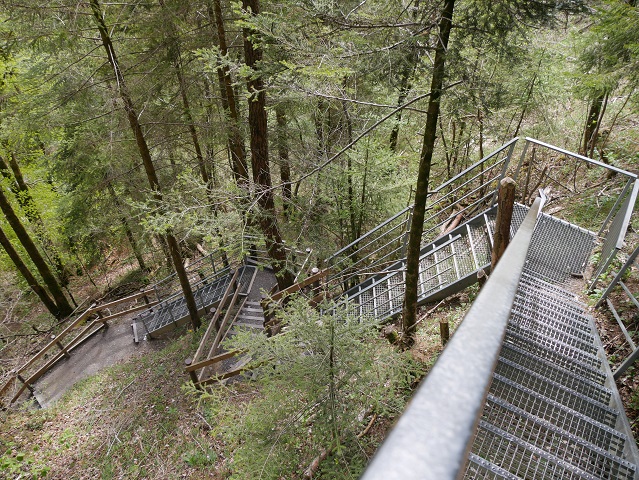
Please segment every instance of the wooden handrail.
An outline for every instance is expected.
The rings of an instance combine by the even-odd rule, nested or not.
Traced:
[[[149,309],[161,302],[155,301],[148,304],[141,305],[133,308],[104,317],[97,319],[97,321],[102,322],[107,322],[107,321],[139,311]]]
[[[82,314],[69,325],[52,340],[39,352],[35,355],[21,367],[17,371],[18,374],[24,371],[45,354],[63,338],[73,329],[84,320],[94,313],[91,307]]]
[[[81,339],[89,330],[97,325],[99,325],[97,329],[85,337],[88,338],[104,327],[106,325],[98,319],[93,321],[88,325],[66,346],[64,350],[59,352],[55,355],[46,363],[24,381],[21,387],[11,400],[11,403],[15,402],[29,385],[31,385],[44,375],[54,364],[65,356],[64,351],[69,352],[76,348],[85,338]]]
[[[147,296],[150,294],[155,294],[154,290],[149,289],[134,294],[127,297],[110,302],[105,304],[97,305],[96,304],[92,305],[93,312],[97,312],[98,310],[102,310],[116,306],[129,301],[135,300],[142,297]]]
[[[239,354],[244,353],[244,351],[237,349],[217,355],[211,358],[195,363],[193,363],[185,367],[185,371],[189,372],[201,369],[211,365],[235,356]]]
[[[201,355],[205,345],[208,341],[216,323],[220,316],[227,298],[237,279],[239,270],[240,269],[236,270],[227,287],[224,293],[221,298],[220,303],[213,317],[210,322],[197,350],[193,358],[193,362],[197,362]]]
[[[61,342],[70,332],[94,314],[100,315],[101,310],[135,300],[153,293],[153,290],[145,290],[124,298],[98,306],[94,303],[66,327],[38,352],[16,371],[14,376],[10,378],[0,390],[0,397],[4,395],[11,385],[18,377],[24,383],[9,403],[15,402],[26,389],[46,373],[57,361],[66,356],[82,342],[106,326],[106,322],[134,312],[150,308],[160,302],[156,301],[137,306],[127,310],[93,320],[65,346]],[[19,376],[51,350],[54,346],[60,349],[56,354],[24,381]]]
[[[285,289],[278,292],[271,297],[271,302],[276,302],[286,296],[296,292],[328,275],[332,271],[329,267],[315,274],[310,276],[301,282],[295,284]]]

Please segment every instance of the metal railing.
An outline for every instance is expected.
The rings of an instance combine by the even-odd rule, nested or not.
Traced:
[[[617,379],[622,376],[627,369],[639,358],[639,349],[633,340],[615,306],[609,296],[618,284],[622,289],[635,308],[639,310],[639,302],[627,286],[622,279],[635,262],[639,254],[639,246],[637,246],[620,269],[607,287],[603,292],[601,297],[594,307],[599,308],[605,303],[615,319],[621,331],[625,341],[630,348],[630,352],[613,373],[614,378]]]
[[[363,475],[362,480],[417,479],[430,479],[439,480],[459,478],[465,465],[491,381],[537,219],[541,209],[541,199],[537,199],[503,256],[440,357],[413,397],[406,410],[379,449]]]
[[[506,173],[518,138],[512,140],[429,192],[422,242],[424,244],[431,242],[441,235],[440,228],[464,217],[469,218],[494,205],[496,201],[496,194],[499,183]],[[329,288],[346,290],[368,277],[383,270],[405,256],[413,206],[411,205],[371,230],[361,237],[326,259],[326,263],[333,271],[329,280]]]
[[[593,167],[597,168],[595,178],[604,177],[607,184],[614,183],[621,190],[610,210],[606,211],[606,202],[600,205],[596,212],[590,211],[583,215],[581,220],[588,220],[593,224],[586,227],[596,229],[603,243],[600,259],[594,270],[589,288],[593,290],[601,274],[606,271],[622,246],[639,188],[636,175],[622,169],[526,136],[523,149],[513,177],[519,183],[518,195],[520,203],[528,204],[529,195],[533,195],[538,187],[552,186],[568,195],[579,195],[582,200],[585,192],[577,184],[577,178],[582,165],[589,169]],[[564,158],[561,162],[556,162],[553,168],[546,162],[540,162],[536,155],[549,151]],[[565,169],[572,168],[573,186],[561,179],[552,171],[555,167]],[[593,189],[592,198],[603,192],[600,182],[592,184],[589,188]],[[600,218],[606,215],[600,227],[598,225]],[[617,180],[610,179],[611,176],[618,176]],[[567,160],[573,160],[572,165]]]
[[[637,197],[639,190],[639,181],[630,178],[618,200],[624,199],[610,223],[607,233],[604,239],[599,261],[594,270],[589,287],[590,291],[594,290],[599,278],[609,267],[618,253],[623,247],[624,240]],[[601,229],[604,230],[608,222],[608,218]]]

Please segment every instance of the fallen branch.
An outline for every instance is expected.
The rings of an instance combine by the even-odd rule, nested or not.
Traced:
[[[370,430],[372,426],[377,418],[377,414],[373,414],[373,415],[370,421],[364,430],[357,435],[357,438],[360,439],[367,434]]]
[[[319,455],[315,457],[304,472],[302,478],[305,480],[309,480],[313,478],[313,476],[318,470],[322,461],[326,459],[328,455],[332,452],[332,449],[322,449]]]

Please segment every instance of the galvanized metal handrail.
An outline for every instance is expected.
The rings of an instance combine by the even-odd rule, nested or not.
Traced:
[[[472,203],[454,215],[469,211],[484,202],[490,202],[490,207],[494,204],[498,183],[507,171],[514,147],[518,139],[517,136],[504,145],[492,152],[429,192],[429,217],[425,219],[425,230],[422,238],[427,242],[435,238],[428,238],[436,229],[450,220],[450,218],[440,219],[443,213],[450,210],[463,201],[470,198]],[[413,206],[411,205],[330,256],[326,261],[334,270],[328,281],[337,281],[341,284],[348,284],[349,280],[363,271],[370,271],[372,267],[388,260],[398,260],[405,255],[405,248]],[[351,264],[347,264],[352,258],[354,248],[363,255]],[[479,192],[480,198],[476,200],[471,197]],[[436,226],[428,224],[435,219]],[[375,256],[383,251],[381,259]],[[392,246],[394,242],[398,243],[397,247]],[[482,194],[484,190],[488,190],[486,194]],[[478,178],[480,185],[476,186]],[[470,187],[470,191],[463,190]],[[341,269],[336,267],[343,265]]]
[[[633,341],[617,311],[614,306],[609,297],[610,294],[617,285],[621,286],[627,296],[637,309],[639,309],[639,302],[622,280],[627,271],[634,265],[639,254],[639,246],[637,246],[627,259],[623,266],[619,270],[608,286],[603,292],[595,307],[598,308],[605,302],[618,324],[626,341],[630,347],[631,352],[621,363],[613,373],[614,378],[617,379],[631,366],[639,359],[639,350]]]
[[[570,157],[572,157],[581,160],[590,164],[598,166],[620,174],[633,179],[637,179],[637,175],[614,166],[600,162],[590,158],[564,149],[538,140],[527,136],[525,139],[527,143],[533,143],[558,152]]]
[[[463,472],[495,367],[541,205],[541,199],[537,198],[517,233],[446,348],[412,399],[403,415],[381,446],[362,477],[363,480],[422,479],[444,480],[460,478]]]
[[[592,276],[589,288],[590,291],[594,290],[600,276],[605,272],[619,252],[623,248],[623,244],[637,197],[639,193],[639,180],[635,180],[631,191],[625,195],[626,197],[619,209],[610,223],[610,227],[604,239],[599,261]]]

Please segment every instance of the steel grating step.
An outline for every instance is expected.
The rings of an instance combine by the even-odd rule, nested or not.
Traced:
[[[534,391],[540,395],[564,405],[582,414],[611,427],[615,426],[619,412],[611,408],[607,405],[597,402],[575,391],[524,368],[517,364],[504,359],[500,359],[495,370],[495,374],[499,375]]]
[[[512,435],[516,436],[525,442],[549,453],[555,457],[599,478],[626,478],[634,473],[636,467],[632,464],[617,456],[613,455],[593,444],[558,428],[551,423],[540,419],[495,397],[489,396],[483,415],[483,420],[493,426]]]
[[[594,367],[580,362],[570,356],[572,348],[561,344],[556,345],[556,349],[551,348],[554,345],[546,346],[540,345],[531,340],[507,330],[504,344],[509,344],[517,347],[539,358],[549,361],[572,371],[576,374],[601,385],[605,384],[606,376],[602,371]]]
[[[580,350],[597,358],[598,349],[594,344],[594,338],[589,342],[567,333],[561,329],[550,324],[537,319],[518,315],[512,315],[509,321],[508,328],[529,338],[534,338],[536,342],[541,336],[545,339],[553,339],[561,341],[564,344]]]
[[[511,473],[523,479],[565,479],[569,480],[580,479],[595,480],[597,477],[539,448],[484,421],[480,420],[476,437],[472,448],[472,452]],[[623,469],[618,469],[617,479],[630,480],[634,479],[634,472]]]
[[[524,328],[539,331],[542,329],[552,329],[552,333],[560,337],[563,335],[567,338],[573,339],[579,342],[583,342],[592,347],[595,342],[595,337],[589,332],[584,331],[569,320],[565,320],[558,316],[553,318],[548,316],[526,314],[525,312],[518,311],[514,308],[511,315],[510,322]],[[590,347],[584,351],[593,351]],[[564,343],[569,343],[564,338]]]
[[[601,385],[591,381],[553,363],[529,353],[511,344],[506,343],[502,346],[500,357],[511,361],[519,365],[544,377],[556,380],[563,385],[604,404],[609,405],[612,395],[611,390]]]
[[[595,234],[548,215],[542,214],[534,231],[526,262],[526,268],[533,271],[538,275],[552,281],[562,283],[569,279],[573,273],[581,273],[591,253],[596,238]]]
[[[605,377],[603,373],[599,372],[602,363],[601,359],[593,355],[566,344],[559,340],[542,335],[537,335],[533,332],[521,328],[513,324],[509,324],[506,331],[506,340],[527,350],[543,358],[553,357],[553,361],[563,362],[559,364],[567,368],[573,368],[580,374],[588,376],[587,370],[595,370]]]
[[[521,480],[521,479],[498,466],[478,456],[471,452],[469,455],[468,462],[464,477],[465,479],[480,480]]]
[[[516,295],[514,303],[514,311],[521,313],[529,313],[535,316],[547,317],[569,323],[572,328],[583,331],[592,335],[592,330],[591,323],[592,317],[583,313],[583,309],[578,306],[562,302],[560,299],[555,299],[542,296],[535,292],[530,292],[520,289]]]
[[[558,286],[557,284],[548,282],[530,270],[526,269],[525,268],[520,279],[520,288],[524,288],[530,291],[537,291],[542,292],[547,296],[553,298],[561,299],[576,305],[583,306],[582,302],[579,302],[575,294]]]
[[[495,375],[490,388],[490,393],[493,397],[498,398],[536,417],[551,423],[558,428],[595,445],[613,455],[619,456],[623,453],[626,442],[628,438],[622,433],[609,426],[597,421],[553,400],[542,396],[536,392],[499,375]]]

